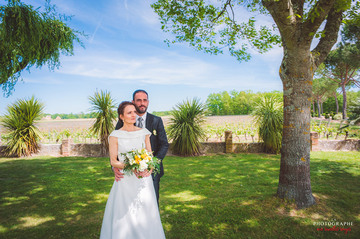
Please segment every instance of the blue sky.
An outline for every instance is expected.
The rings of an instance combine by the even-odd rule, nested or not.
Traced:
[[[265,54],[253,52],[251,61],[240,63],[226,53],[216,56],[197,51],[185,44],[176,44],[169,47],[164,43],[165,38],[172,39],[172,34],[162,32],[157,16],[150,7],[150,1],[136,0],[51,0],[57,6],[58,12],[74,16],[68,23],[73,28],[83,31],[88,35],[87,39],[82,39],[86,48],[76,45],[74,56],[62,56],[60,68],[50,71],[46,66],[40,69],[32,68],[30,72],[22,72],[24,82],[18,82],[12,95],[6,99],[1,93],[0,115],[5,114],[7,106],[19,99],[30,97],[33,95],[45,104],[45,113],[73,113],[88,112],[91,106],[88,99],[97,90],[109,90],[117,103],[131,99],[132,92],[137,89],[144,89],[148,91],[150,103],[148,112],[170,110],[178,103],[188,98],[199,97],[204,103],[210,93],[234,90],[238,91],[251,90],[255,92],[262,91],[282,90],[282,86],[278,71],[282,56],[282,48],[276,48]],[[29,3],[35,6],[42,6],[45,1],[35,0],[22,2]],[[266,24],[273,24],[272,19],[258,16],[261,21]]]

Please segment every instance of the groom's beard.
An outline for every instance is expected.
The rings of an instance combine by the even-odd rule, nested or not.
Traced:
[[[136,106],[136,111],[141,114],[145,113],[147,111],[147,107],[143,105],[139,106],[141,107]]]

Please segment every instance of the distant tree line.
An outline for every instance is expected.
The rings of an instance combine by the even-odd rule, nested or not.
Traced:
[[[75,119],[90,118],[94,118],[96,117],[96,113],[92,112],[90,113],[86,113],[82,112],[80,113],[71,113],[67,114],[63,113],[47,114],[45,114],[41,117],[44,117],[48,115],[51,115],[51,119],[57,119],[55,118],[60,117],[62,119]]]
[[[45,114],[41,115],[40,119],[49,115],[51,116],[51,119],[55,119],[59,116],[62,119],[81,119],[92,118],[96,118],[97,114],[93,112],[87,113],[82,112],[80,113],[68,113],[70,114],[61,113],[49,114]],[[170,111],[153,111],[152,114],[159,116],[165,116],[170,115]],[[116,112],[116,118],[118,117]]]
[[[166,116],[170,115],[171,111],[153,111],[152,114],[153,114],[160,117],[162,116]]]
[[[229,92],[227,91],[216,93],[211,93],[206,100],[207,111],[207,115],[249,115],[254,111],[255,105],[259,102],[262,97],[274,98],[281,102],[283,99],[283,93],[279,91],[263,92],[259,92],[255,93],[251,91],[237,91],[233,90]],[[343,95],[339,93],[335,94],[321,95],[321,101],[319,101],[319,107],[321,115],[342,112],[343,102]],[[358,102],[360,98],[360,91],[355,91],[347,90],[347,99],[349,107],[348,112],[350,120],[355,117],[352,112],[354,107],[359,107]],[[314,104],[312,106],[312,112],[317,112],[318,110],[316,95],[315,93],[313,99]],[[313,114],[313,116],[317,116],[317,114]]]
[[[217,93],[213,93],[209,95],[206,101],[207,109],[207,115],[249,115],[254,109],[257,102],[259,102],[262,97],[272,97],[281,101],[283,97],[283,93],[279,91],[263,92],[259,92],[255,93],[249,90],[247,91],[239,91],[233,90],[229,92],[225,91]]]
[[[338,93],[335,95],[324,96],[325,99],[322,103],[321,100],[319,104],[320,109],[320,113],[321,115],[325,114],[338,113],[342,112],[343,108],[343,95]],[[359,107],[358,105],[358,101],[360,98],[360,91],[347,91],[347,95],[348,109],[347,108],[349,118],[353,120],[356,116],[351,110],[355,107]],[[313,116],[317,116],[318,109],[314,99],[314,103],[312,107]],[[336,100],[339,102],[336,104]],[[338,103],[338,111],[337,109],[337,105]]]

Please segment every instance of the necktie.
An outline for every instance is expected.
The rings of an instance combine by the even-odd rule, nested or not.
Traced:
[[[139,117],[137,121],[138,121],[137,127],[138,126],[139,128],[143,128],[143,118],[141,117]]]

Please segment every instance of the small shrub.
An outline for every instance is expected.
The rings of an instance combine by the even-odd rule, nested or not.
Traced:
[[[337,113],[339,114],[336,114],[333,116],[333,120],[341,120],[342,118],[342,114],[341,113]]]
[[[311,117],[315,117],[316,115],[312,109],[311,112]]]
[[[103,153],[108,152],[109,147],[108,138],[110,134],[114,129],[113,121],[117,118],[115,109],[115,104],[113,99],[111,96],[110,92],[104,91],[97,92],[96,91],[94,95],[89,97],[89,100],[92,106],[92,112],[96,114],[96,119],[91,129],[94,134],[99,135],[102,147]]]
[[[200,154],[200,140],[205,139],[205,134],[203,129],[201,126],[204,121],[205,106],[198,101],[200,100],[196,98],[190,101],[188,100],[180,104],[177,104],[171,112],[172,117],[170,121],[169,128],[169,137],[172,142],[172,149],[174,153],[183,156],[187,156],[196,155]]]
[[[279,153],[281,148],[282,133],[283,125],[283,103],[278,101],[274,98],[270,97],[263,97],[257,104],[252,114],[255,118],[255,123],[257,124],[259,137],[264,141],[265,147],[265,151],[271,153]]]
[[[39,117],[42,113],[44,105],[37,100],[33,97],[29,99],[21,99],[17,101],[11,105],[7,107],[7,113],[2,120],[2,124],[5,129],[9,131],[8,138],[5,138],[7,146],[4,153],[8,156],[14,155],[19,157],[22,156],[29,156],[34,153],[38,151],[39,147],[38,142],[40,141],[41,135],[40,131],[35,125],[35,119]]]

